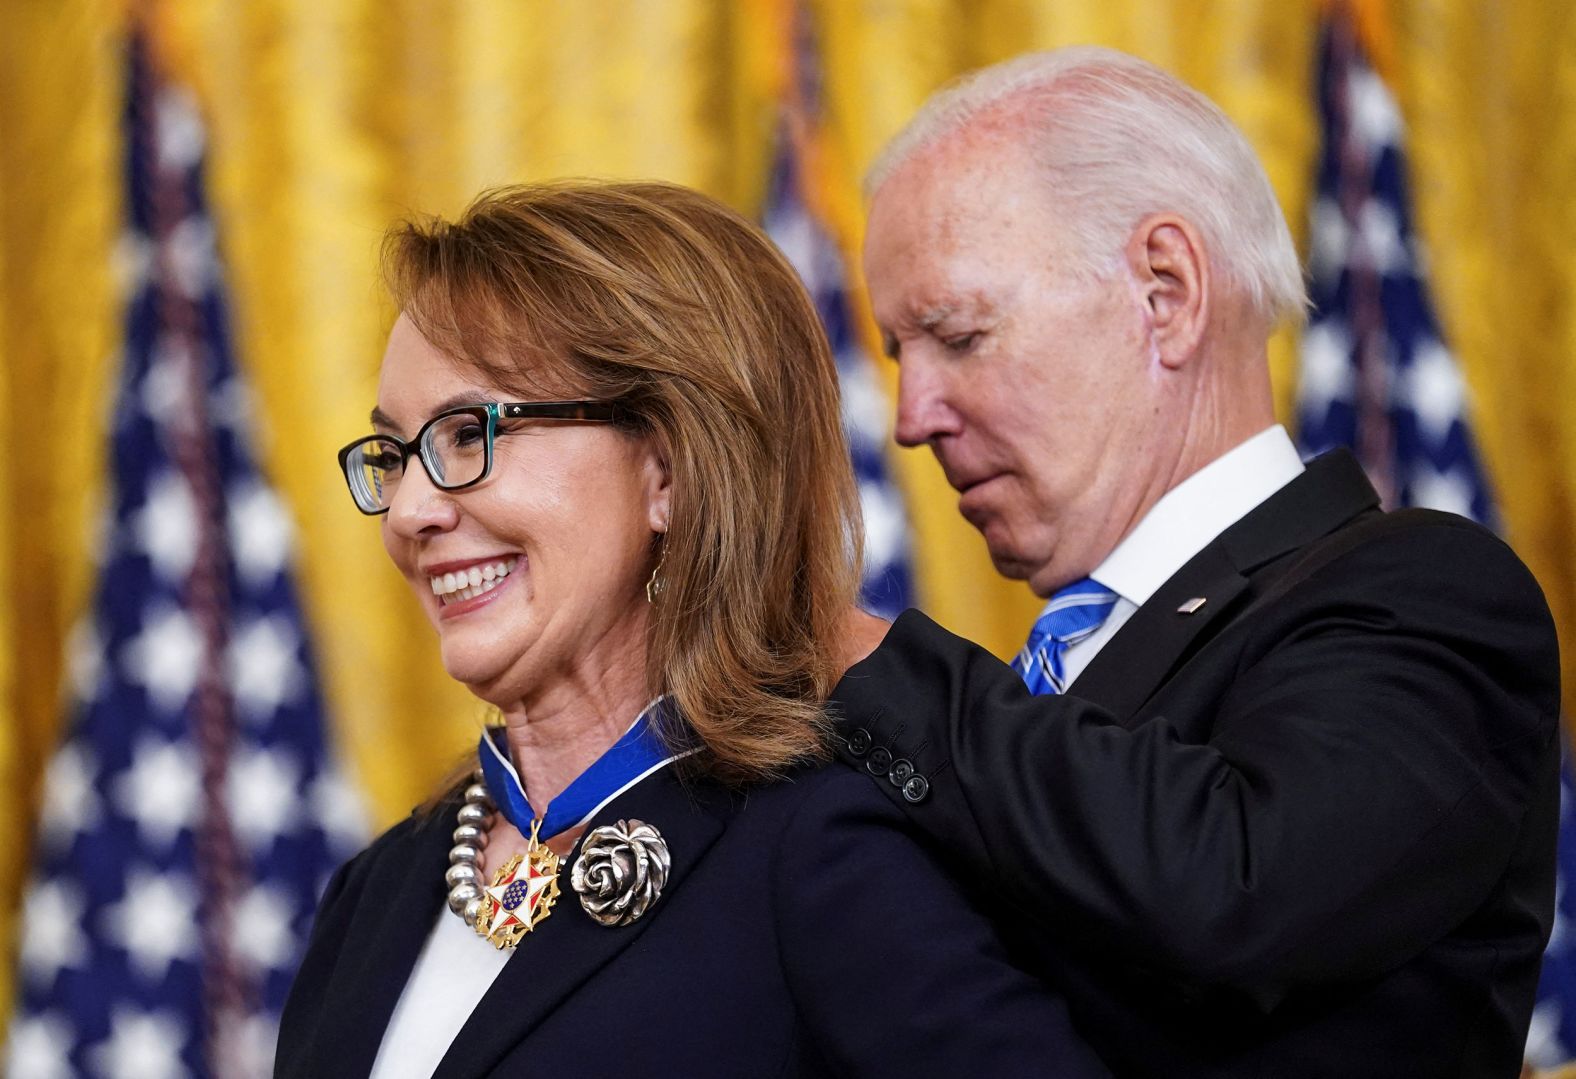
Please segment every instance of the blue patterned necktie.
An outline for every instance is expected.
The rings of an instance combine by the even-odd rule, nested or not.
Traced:
[[[1090,578],[1084,578],[1059,590],[1053,595],[1034,625],[1024,648],[1011,665],[1024,679],[1031,693],[1037,695],[1062,693],[1066,684],[1064,657],[1069,647],[1093,634],[1105,621],[1118,599],[1117,594]]]

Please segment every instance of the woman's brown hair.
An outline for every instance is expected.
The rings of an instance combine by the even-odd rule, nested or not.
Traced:
[[[651,555],[663,581],[648,623],[648,677],[653,691],[670,693],[705,748],[703,768],[724,782],[743,783],[779,774],[788,764],[824,753],[824,701],[841,672],[836,647],[839,623],[856,596],[859,559],[859,509],[841,424],[835,364],[813,305],[789,263],[746,219],[698,192],[663,183],[562,182],[501,188],[484,193],[453,223],[439,219],[406,222],[390,231],[384,246],[385,276],[399,308],[436,348],[483,371],[502,388],[525,395],[548,392],[620,402],[659,447],[672,473],[670,529]]]

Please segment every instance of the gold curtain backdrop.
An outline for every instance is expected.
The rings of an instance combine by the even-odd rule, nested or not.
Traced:
[[[753,215],[760,210],[792,60],[794,0],[169,0],[151,16],[164,63],[191,88],[208,123],[209,190],[224,255],[238,352],[257,404],[258,455],[295,514],[297,569],[339,749],[362,784],[379,827],[405,813],[472,737],[478,706],[441,673],[429,629],[382,553],[376,524],[353,511],[334,463],[334,449],[366,427],[383,340],[394,314],[377,281],[376,255],[383,228],[404,214],[456,212],[485,185],[558,176],[661,177],[700,188]],[[0,689],[9,720],[0,731],[0,932],[10,941],[42,774],[60,725],[69,628],[89,599],[121,321],[117,285],[123,52],[130,10],[114,0],[24,0],[9,6],[0,48],[0,557]],[[1576,8],[1565,3],[1397,0],[1362,6],[1364,29],[1404,111],[1416,206],[1441,318],[1470,384],[1472,416],[1509,537],[1540,578],[1568,640],[1576,610],[1576,441],[1566,420],[1576,406],[1576,262],[1564,255],[1576,226]],[[1318,134],[1311,86],[1320,4],[1311,0],[823,0],[807,4],[822,81],[813,197],[850,253],[860,242],[859,176],[874,154],[931,90],[958,73],[1028,49],[1091,41],[1132,51],[1172,70],[1218,100],[1259,150],[1299,238],[1304,237]],[[921,604],[943,623],[1005,655],[1016,648],[1038,605],[1022,586],[1000,582],[926,452],[893,452],[910,503]],[[1274,342],[1275,383],[1286,417],[1294,385],[1293,340]]]

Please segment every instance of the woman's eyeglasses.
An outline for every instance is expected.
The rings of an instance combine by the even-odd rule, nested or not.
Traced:
[[[437,414],[422,427],[410,443],[391,435],[370,435],[354,441],[340,450],[338,456],[356,506],[366,515],[387,513],[411,455],[418,456],[435,486],[445,490],[458,490],[477,484],[491,473],[494,442],[500,420],[543,418],[595,422],[616,422],[624,411],[612,402],[582,400],[549,402],[500,402],[461,406]]]

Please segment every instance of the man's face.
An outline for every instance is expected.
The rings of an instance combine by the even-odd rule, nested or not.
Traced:
[[[1028,156],[999,134],[961,133],[919,152],[883,183],[873,200],[864,261],[874,310],[890,353],[900,364],[896,438],[905,446],[929,445],[959,497],[959,512],[982,532],[999,573],[1028,581],[1041,596],[1087,574],[1114,548],[1165,484],[1156,463],[1171,419],[1163,392],[1164,373],[1151,347],[1146,305],[1120,251],[1110,251],[1111,269],[1097,281],[1080,281],[1070,272],[1056,212]]]

